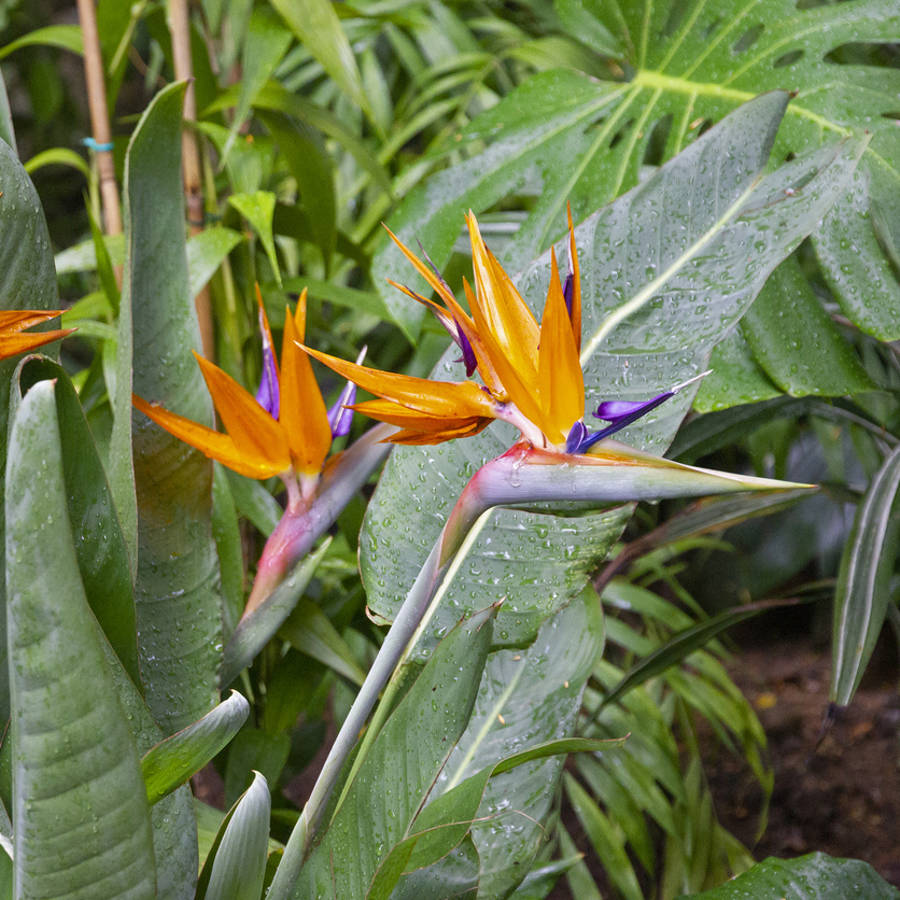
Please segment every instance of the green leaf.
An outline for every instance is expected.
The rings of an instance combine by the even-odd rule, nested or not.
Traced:
[[[344,800],[323,837],[305,863],[291,895],[296,898],[333,894],[343,897],[364,897],[374,874],[392,846],[404,838],[460,735],[467,726],[490,643],[493,609],[488,609],[458,624],[436,648],[428,663],[391,715],[373,743]],[[359,834],[366,833],[366,841],[359,842]],[[282,866],[291,861],[286,853]]]
[[[271,802],[268,786],[263,775],[255,773],[253,782],[226,816],[216,837],[216,842],[206,861],[197,892],[197,900],[258,900],[262,892],[266,863]]]
[[[281,151],[290,172],[296,181],[302,205],[314,227],[313,231],[321,253],[327,275],[336,243],[337,211],[333,169],[332,162],[316,132],[304,124],[275,113],[262,113],[260,117]]]
[[[843,706],[850,702],[861,679],[883,625],[890,598],[891,581],[900,548],[900,518],[897,514],[897,500],[900,489],[900,446],[888,456],[873,478],[859,507],[841,561],[835,598],[832,631],[832,667],[830,697],[833,702]]]
[[[330,539],[326,539],[316,551],[302,560],[272,594],[247,616],[240,621],[225,647],[220,675],[220,685],[226,686],[236,679],[241,670],[249,666],[260,651],[278,631],[297,605],[315,570],[328,550]]]
[[[199,719],[217,702],[216,679],[221,656],[221,595],[216,547],[211,533],[212,463],[198,451],[191,449],[136,412],[134,416],[134,466],[139,514],[139,552],[136,586],[139,644],[149,707],[167,735]],[[180,169],[182,85],[173,85],[159,93],[142,118],[129,144],[125,180],[127,252],[118,347],[119,359],[110,463],[118,466],[123,496],[128,487],[121,455],[129,454],[131,345],[134,341],[133,390],[139,395],[209,427],[213,425],[212,404],[191,351],[200,349],[199,330],[188,278]],[[122,516],[122,497],[116,494],[117,506]]]
[[[387,900],[404,871],[411,871],[434,863],[444,857],[460,843],[472,825],[489,779],[526,763],[576,752],[601,752],[610,742],[580,738],[569,738],[546,742],[511,756],[469,777],[428,804],[416,818],[410,835],[393,847],[379,868],[366,895],[366,900]]]
[[[604,694],[602,702],[594,714],[598,714],[603,707],[616,701],[630,690],[683,661],[689,655],[732,626],[770,609],[797,604],[795,599],[756,602],[727,610],[709,619],[680,630],[655,650],[636,663],[613,689]]]
[[[361,685],[365,678],[365,673],[360,667],[353,653],[328,618],[317,605],[307,598],[301,598],[290,616],[280,628],[280,635],[289,641],[295,649],[317,660],[357,685]]]
[[[275,195],[268,191],[256,191],[252,193],[237,193],[229,196],[228,201],[238,212],[246,218],[258,235],[262,243],[277,281],[281,284],[281,277],[274,242],[272,226],[275,206]]]
[[[13,122],[5,82],[0,72],[0,139],[9,145],[15,155],[19,154],[18,153]]]
[[[749,896],[757,900],[844,900],[849,897],[864,897],[868,900],[895,900],[900,896],[900,892],[882,879],[869,864],[858,860],[834,858],[822,853],[812,853],[792,859],[767,858],[736,878],[708,891],[682,896],[681,900],[743,900]]]
[[[148,801],[152,805],[174,791],[222,750],[237,733],[249,715],[249,704],[241,694],[233,690],[230,697],[219,704],[201,719],[152,747],[142,758],[141,765]]]
[[[242,235],[230,229],[218,226],[202,230],[187,241],[187,262],[189,274],[189,290],[192,296],[199,293],[234,247],[238,245],[243,239]]]
[[[813,394],[823,396],[838,396],[876,388],[849,343],[845,340],[816,296],[795,257],[790,257],[775,270],[741,322],[741,329],[756,359],[765,372],[780,389],[794,396]]]
[[[0,181],[3,193],[0,197],[0,309],[55,309],[59,304],[49,233],[36,191],[15,153],[7,143],[0,141]],[[10,393],[9,387],[17,359],[0,360],[0,464],[0,504],[3,498]],[[0,721],[9,718],[7,650],[4,616],[0,615]],[[4,517],[0,507],[0,564],[2,564],[5,544],[3,537]],[[4,603],[5,583],[0,578],[0,607]],[[52,349],[44,347],[45,352],[53,353]]]
[[[246,121],[256,96],[269,79],[281,61],[292,39],[291,33],[282,26],[274,12],[266,7],[257,7],[251,14],[243,42],[239,94],[227,140],[223,149],[220,167],[223,166],[236,137]]]
[[[352,49],[332,4],[326,0],[272,0],[272,4],[307,50],[321,64],[325,71],[360,109],[375,123]]]
[[[741,330],[735,330],[718,343],[711,354],[709,362],[712,372],[702,382],[694,400],[694,409],[702,413],[713,412],[744,404],[756,404],[781,396],[781,391],[770,379],[754,358],[752,351]]]
[[[590,217],[576,229],[582,280],[584,348],[582,354],[588,410],[604,399],[644,400],[705,369],[713,347],[743,314],[771,271],[816,223],[850,176],[861,144],[844,144],[791,163],[761,179],[757,173],[765,163],[786,100],[782,95],[768,95],[738,110],[626,196]],[[367,511],[360,543],[362,572],[371,608],[386,619],[392,618],[400,597],[427,557],[453,501],[477,468],[512,445],[515,431],[498,423],[476,437],[427,448],[399,447],[393,452]],[[539,552],[559,523],[540,515],[509,525],[511,513],[494,513],[457,567],[460,575],[493,559],[503,570],[486,580],[474,575],[480,591],[498,577],[496,590],[508,596],[509,610],[527,609],[532,576],[527,567],[540,562],[539,583],[549,583],[550,610],[543,595],[540,620],[584,585],[583,569],[609,546],[625,518],[625,510],[563,523],[562,547],[551,555]],[[624,440],[644,449],[664,450],[692,400],[689,389],[623,432]],[[549,255],[545,254],[516,280],[523,296],[535,307],[544,300],[549,279]],[[470,586],[460,581],[460,589],[450,589],[444,602],[461,610],[468,606]],[[460,379],[460,368],[448,362],[455,354],[450,350],[435,371],[440,379]],[[633,313],[610,331],[610,314],[619,317],[625,309]],[[418,485],[412,505],[407,490],[410,483]],[[785,187],[803,182],[805,187],[786,194]],[[560,245],[556,257],[565,259],[568,251]],[[502,610],[496,631],[503,638]],[[633,223],[657,223],[637,230]]]
[[[17,411],[10,436],[6,517],[9,649],[12,715],[17,890],[24,896],[63,898],[91,895],[101,897],[155,897],[155,870],[149,811],[142,786],[137,751],[111,677],[83,591],[68,515],[53,381],[42,381],[28,392]]]
[[[308,289],[310,296],[356,311],[376,316],[383,320],[389,320],[389,315],[379,294],[369,291],[364,291],[304,276],[285,279],[283,283],[284,290],[294,292],[300,292],[304,287]]]
[[[81,155],[68,148],[60,147],[54,147],[43,151],[30,158],[25,164],[25,170],[30,174],[48,165],[63,165],[74,169],[81,173],[86,179],[90,179],[90,167]]]
[[[67,50],[79,54],[83,54],[83,45],[81,28],[77,25],[54,25],[36,29],[0,48],[0,60],[19,49],[34,46],[51,46]]]
[[[54,398],[60,439],[67,509],[81,581],[90,608],[128,675],[137,686],[141,685],[136,638],[135,605],[128,554],[102,463],[76,393],[66,372],[59,364],[46,359],[36,359],[25,363],[13,388],[18,392],[42,380],[55,382]]]

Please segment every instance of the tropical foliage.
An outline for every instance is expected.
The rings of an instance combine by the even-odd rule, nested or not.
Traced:
[[[762,726],[728,673],[727,628],[790,603],[832,604],[832,703],[850,704],[886,621],[895,625],[900,477],[900,215],[896,48],[900,16],[890,0],[499,3],[437,0],[80,2],[78,26],[50,3],[0,3],[0,525],[5,638],[0,644],[0,897],[292,898],[793,897],[898,896],[866,863],[817,855],[761,862],[718,821],[704,741],[745,759],[766,798],[773,788]]]

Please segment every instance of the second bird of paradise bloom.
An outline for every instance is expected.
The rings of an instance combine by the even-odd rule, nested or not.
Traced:
[[[42,332],[31,332],[23,333],[25,329],[50,320],[61,315],[62,310],[0,310],[0,360],[26,352],[66,336],[75,329],[54,330]]]
[[[349,383],[334,406],[327,410],[308,358],[299,348],[305,334],[307,290],[302,291],[294,314],[286,310],[280,366],[275,354],[272,336],[261,297],[257,292],[263,351],[263,374],[255,397],[217,366],[195,353],[198,363],[226,432],[221,433],[133,395],[134,406],[171,434],[238,473],[258,480],[278,476],[286,486],[288,502],[284,515],[267,542],[259,562],[256,579],[245,609],[245,615],[258,606],[283,579],[312,533],[307,513],[316,495],[334,437],[349,433],[355,388]]]
[[[431,262],[424,263],[389,231],[395,243],[441,300],[437,303],[398,283],[390,283],[432,310],[459,347],[469,376],[477,370],[483,381],[444,382],[375,370],[305,347],[307,353],[381,399],[362,402],[353,409],[401,428],[387,440],[407,444],[433,444],[478,433],[496,418],[518,427],[524,440],[536,448],[566,454],[584,454],[601,439],[615,433],[665,401],[696,378],[683,383],[645,402],[609,401],[600,404],[593,416],[610,424],[592,433],[584,423],[585,404],[583,376],[579,357],[581,340],[581,285],[572,220],[569,214],[569,268],[564,282],[560,278],[555,252],[551,250],[551,274],[549,288],[540,325],[482,237],[475,217],[470,211],[466,218],[473,255],[474,288],[463,278],[463,285],[470,312],[465,310]]]

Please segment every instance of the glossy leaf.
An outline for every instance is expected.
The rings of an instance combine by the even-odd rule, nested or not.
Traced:
[[[213,848],[206,860],[197,893],[197,900],[258,900],[262,892],[266,863],[271,802],[268,785],[262,775],[256,772],[252,783],[223,820]]]
[[[216,547],[211,532],[212,462],[139,414],[134,414],[134,465],[139,513],[139,547],[136,595],[141,663],[147,686],[147,702],[166,735],[200,719],[217,701],[216,680],[221,654],[221,595]],[[131,421],[130,348],[133,340],[133,389],[136,394],[207,426],[213,426],[211,401],[191,351],[200,347],[199,331],[188,279],[180,170],[182,84],[162,90],[143,116],[131,140],[126,163],[126,267],[120,322],[117,394],[113,401],[116,419],[110,453],[111,464],[130,453],[128,440]],[[126,473],[120,471],[122,493],[115,496],[121,517],[127,489]]]
[[[249,666],[260,651],[276,633],[293,611],[327,550],[331,539],[323,542],[319,548],[300,562],[291,573],[266,600],[238,623],[225,648],[219,682],[223,687],[231,684],[245,667]]]
[[[20,370],[14,390],[18,392],[41,380],[55,382],[54,396],[61,447],[67,508],[81,580],[90,608],[128,675],[137,686],[141,685],[136,634],[135,606],[128,553],[102,463],[76,393],[68,376],[61,366],[47,359],[28,361]]]
[[[378,734],[327,831],[306,862],[290,896],[297,898],[330,894],[363,898],[376,870],[393,845],[405,837],[429,791],[468,722],[491,639],[492,608],[459,623],[435,649],[433,655]],[[360,829],[368,836],[365,842],[359,843]],[[281,868],[291,862],[287,850]],[[280,896],[274,884],[269,896]]]
[[[535,200],[505,259],[515,270],[561,233],[564,205],[570,200],[577,220],[637,184],[646,158],[670,159],[699,138],[704,128],[763,91],[783,90],[795,93],[773,151],[777,161],[827,145],[839,136],[873,134],[863,157],[857,189],[817,227],[814,241],[824,272],[849,318],[874,335],[897,337],[900,326],[900,290],[874,229],[873,207],[881,208],[895,247],[900,226],[896,196],[899,137],[893,123],[898,76],[889,66],[840,64],[828,54],[851,42],[889,43],[900,38],[900,16],[892,0],[864,0],[799,8],[792,0],[764,0],[751,6],[693,1],[685,4],[590,4],[580,12],[597,20],[597,50],[608,49],[608,34],[622,47],[618,67],[586,74],[560,69],[537,74],[461,131],[453,150],[471,146],[475,154],[433,178],[409,196],[389,224],[404,239],[418,235],[440,267],[445,263],[457,229],[447,212],[472,206],[477,214],[511,193],[526,190]],[[377,273],[397,271],[396,258],[383,247],[375,266]],[[592,32],[575,18],[563,17],[577,39],[590,42]],[[398,311],[407,327],[420,321],[401,307]],[[629,81],[597,80],[619,77],[624,68]]]
[[[833,702],[844,706],[850,702],[862,677],[883,625],[888,605],[891,601],[891,581],[900,548],[900,518],[897,513],[900,490],[900,446],[890,454],[872,480],[858,508],[853,527],[842,556],[835,598],[832,632],[832,667],[830,697]]]
[[[841,334],[813,291],[796,258],[790,257],[775,270],[741,322],[741,329],[757,361],[780,389],[794,396],[809,395],[838,396],[876,388],[848,342]]]
[[[712,372],[701,384],[694,401],[694,409],[701,413],[713,412],[741,405],[756,404],[781,396],[781,391],[772,381],[756,360],[742,330],[735,330],[726,336],[714,349],[709,360]]]
[[[0,141],[0,178],[3,194],[0,198],[0,309],[59,309],[55,272],[48,230],[36,191],[13,150],[6,142]],[[9,387],[18,360],[13,358],[0,361],[0,422],[0,461],[6,458]],[[0,720],[9,717],[7,650],[5,635],[4,617],[0,615]],[[0,563],[3,558],[5,543],[3,539],[4,517],[0,511]],[[0,464],[0,503],[4,502],[5,466]],[[0,578],[0,602],[5,595],[5,585]],[[52,347],[43,348],[52,353]]]
[[[154,804],[176,789],[211,760],[237,733],[249,715],[249,704],[241,694],[233,691],[228,699],[219,704],[201,719],[162,741],[145,753],[141,761],[141,766],[149,804]]]
[[[115,689],[81,583],[68,515],[53,381],[42,381],[28,392],[17,411],[10,438],[6,516],[9,649],[13,740],[16,882],[19,895],[65,899],[80,896],[153,898],[157,890],[149,810],[142,787],[137,751]]]
[[[812,853],[792,859],[768,858],[736,878],[708,891],[682,896],[679,900],[742,900],[751,896],[755,900],[842,900],[849,897],[864,897],[868,900],[896,900],[900,895],[900,891],[883,880],[870,865],[862,861],[829,857],[823,853]]]

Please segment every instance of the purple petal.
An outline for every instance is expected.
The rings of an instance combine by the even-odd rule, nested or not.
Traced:
[[[337,401],[329,410],[327,414],[333,437],[337,438],[349,434],[354,410],[347,408],[355,402],[356,392],[356,385],[349,381],[342,391]]]
[[[280,389],[274,353],[273,349],[269,341],[267,331],[263,327],[262,332],[263,356],[263,369],[261,381],[256,394],[256,400],[274,419],[278,420],[280,412]]]
[[[455,339],[462,351],[467,376],[470,378],[477,368],[477,361],[471,344],[459,322],[454,319],[454,323],[456,327],[456,332]]]
[[[614,422],[637,413],[639,417],[644,411],[648,411],[672,395],[672,391],[661,394],[649,401],[639,401],[635,402],[623,401],[602,401],[593,415],[596,418],[607,421]]]
[[[579,419],[572,427],[566,441],[566,453],[578,453],[589,433],[587,428],[583,422]]]
[[[574,274],[571,270],[566,277],[563,286],[563,293],[567,310],[570,318],[572,314],[574,281]]]

